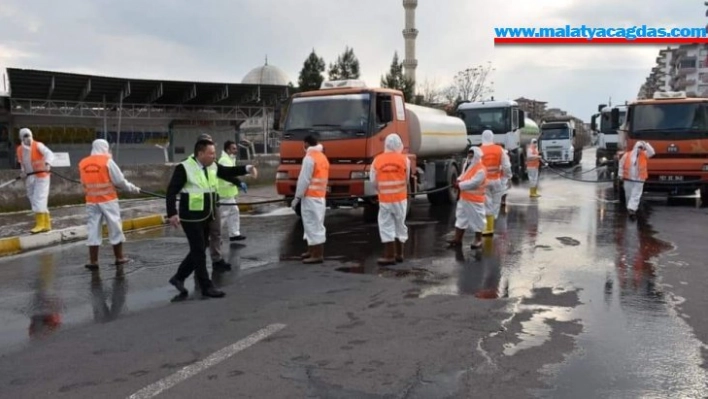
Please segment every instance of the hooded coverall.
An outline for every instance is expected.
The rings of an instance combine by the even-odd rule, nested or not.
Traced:
[[[218,187],[218,191],[220,198],[220,203],[225,205],[220,208],[221,220],[226,223],[230,241],[239,241],[246,238],[240,234],[240,213],[239,208],[236,204],[236,198],[239,194],[238,185],[228,181],[223,180],[219,180]],[[236,156],[223,152],[221,157],[217,162],[223,166],[236,167]],[[244,183],[240,183],[242,188],[246,187]]]
[[[51,222],[48,207],[48,198],[50,186],[50,177],[49,172],[54,159],[54,154],[42,143],[33,139],[33,135],[31,130],[27,128],[22,128],[19,132],[19,137],[22,143],[17,147],[16,154],[16,158],[21,167],[22,174],[25,179],[27,194],[32,210],[35,215],[35,227],[29,231],[33,234],[50,231],[51,229]]]
[[[493,235],[495,220],[498,216],[500,211],[502,197],[505,190],[503,183],[503,179],[510,179],[512,175],[511,164],[508,156],[501,145],[494,144],[494,133],[488,129],[482,132],[482,149],[483,155],[482,162],[487,170],[486,209],[486,228],[483,235]]]
[[[98,252],[103,239],[102,234],[102,222],[106,221],[109,242],[113,246],[116,265],[120,265],[127,262],[122,253],[122,244],[125,240],[122,227],[122,223],[116,187],[132,193],[139,193],[140,189],[126,179],[118,166],[113,160],[109,150],[109,143],[103,139],[93,141],[91,155],[81,160],[79,164],[80,179],[84,189],[87,215],[87,245],[89,249],[90,260],[86,267],[92,269],[98,269]]]
[[[537,144],[537,139],[532,139],[530,144],[527,149],[526,160],[526,166],[529,180],[530,190],[530,197],[534,198],[539,197],[538,190],[538,185],[540,162],[540,157]]]
[[[326,230],[324,223],[326,208],[326,197],[329,172],[329,162],[323,151],[323,147],[320,143],[316,145],[308,147],[302,165],[298,179],[295,197],[292,203],[292,209],[296,208],[297,204],[301,201],[301,214],[304,231],[304,239],[308,244],[308,251],[302,254],[304,264],[323,263],[323,247],[326,240]]]
[[[462,174],[458,180],[458,185],[460,192],[460,198],[456,206],[455,238],[448,243],[453,247],[461,245],[465,231],[469,229],[475,232],[475,242],[470,246],[477,249],[481,244],[481,236],[485,227],[487,174],[485,166],[481,162],[483,155],[483,150],[478,147],[471,147]]]
[[[409,158],[403,154],[403,142],[398,134],[394,133],[387,136],[384,143],[385,147],[384,153],[377,155],[372,164],[370,175],[370,181],[377,188],[379,205],[378,222],[381,240],[384,245],[384,256],[378,260],[379,264],[388,265],[403,261],[403,250],[404,244],[408,239],[408,230],[405,223],[408,200],[408,183],[411,169]]]
[[[636,142],[632,151],[623,155],[619,162],[618,173],[618,177],[623,180],[627,208],[631,215],[637,211],[643,191],[644,182],[648,177],[647,160],[655,155],[655,151],[651,145],[643,141]]]

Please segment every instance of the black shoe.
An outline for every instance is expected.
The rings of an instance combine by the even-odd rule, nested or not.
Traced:
[[[202,292],[202,298],[221,298],[225,296],[225,293],[216,289],[212,287],[207,289]]]
[[[234,236],[229,238],[229,241],[232,242],[241,241],[246,239],[246,237],[242,235],[237,235],[239,236]]]
[[[220,270],[224,271],[228,271],[232,270],[232,269],[231,265],[222,259],[212,264],[212,268],[218,271]]]
[[[85,267],[86,268],[91,271],[97,271],[99,268],[100,267],[96,264],[86,264]]]
[[[178,280],[176,277],[172,277],[169,281],[169,283],[175,287],[180,293],[180,295],[188,295],[188,290],[184,287],[184,283],[183,282]]]

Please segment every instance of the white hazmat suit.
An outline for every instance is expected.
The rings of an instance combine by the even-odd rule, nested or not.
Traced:
[[[33,173],[46,171],[49,172],[54,161],[54,154],[42,142],[35,142],[36,148],[43,157],[44,165],[39,165],[39,162],[33,164],[32,157],[33,134],[31,130],[27,128],[22,128],[19,132],[19,137],[21,141],[20,150],[21,154],[19,159],[22,175],[25,179],[27,195],[31,205],[31,208],[37,220],[37,226],[30,232],[35,233],[42,232],[51,230],[48,206],[48,198],[50,187],[50,175],[40,177]]]
[[[487,216],[493,216],[493,219],[497,219],[500,211],[502,197],[506,189],[504,185],[512,176],[511,164],[508,156],[505,151],[502,151],[501,164],[501,179],[490,179],[488,175],[486,195],[487,196],[486,205],[486,212]],[[482,150],[484,154],[485,147],[494,145],[494,136],[493,132],[489,130],[485,130],[482,134]],[[489,168],[491,165],[485,165]]]
[[[527,172],[529,180],[530,192],[530,197],[536,197],[538,196],[537,192],[539,176],[540,162],[541,159],[538,150],[537,139],[531,139],[531,144],[528,146],[526,155],[527,165]]]
[[[485,222],[486,208],[485,203],[479,203],[463,200],[461,197],[456,206],[456,217],[455,228],[462,230],[471,230],[476,233],[481,233],[485,227]],[[484,169],[479,169],[471,178],[464,180],[458,180],[459,191],[471,191],[477,189],[486,180],[486,173]],[[461,175],[461,179],[469,169],[480,163],[483,155],[483,150],[478,147],[471,147],[472,157],[467,160],[464,170]]]
[[[405,221],[407,210],[407,199],[403,201],[392,203],[379,203],[378,223],[380,235],[382,243],[392,242],[395,240],[405,243],[408,239],[408,230]],[[385,140],[385,153],[395,152],[400,154],[403,150],[403,143],[399,135],[394,133],[387,136]],[[376,172],[376,161],[375,159],[370,172],[370,180],[376,187],[378,183]],[[411,169],[410,165],[410,161],[406,156],[406,182],[409,178]]]
[[[104,203],[86,203],[87,219],[87,246],[100,246],[102,242],[102,222],[105,221],[108,229],[108,239],[111,245],[117,245],[125,241],[125,237],[123,233],[119,202],[115,199]],[[111,158],[107,165],[111,181],[115,187],[133,193],[139,193],[140,189],[133,184],[126,180],[122,172],[116,163]],[[106,140],[98,139],[93,142],[91,155],[110,155],[109,144]]]
[[[618,169],[618,177],[623,180],[627,209],[632,213],[637,212],[643,191],[644,180],[640,175],[638,158],[640,151],[644,151],[648,159],[655,155],[655,151],[651,145],[643,141],[637,141],[632,151],[624,154],[619,162]],[[630,158],[629,176],[625,176],[624,166],[628,155]]]
[[[294,210],[301,201],[301,216],[304,229],[304,238],[307,242],[311,250],[303,255],[304,262],[308,263],[321,262],[322,258],[314,255],[321,255],[319,249],[326,241],[326,230],[324,223],[326,208],[326,198],[321,198],[306,196],[306,192],[313,182],[313,174],[315,171],[315,160],[310,154],[314,152],[323,152],[323,146],[318,144],[307,148],[298,179],[295,196],[291,206]],[[316,254],[311,252],[314,247]],[[324,185],[326,188],[326,181]]]

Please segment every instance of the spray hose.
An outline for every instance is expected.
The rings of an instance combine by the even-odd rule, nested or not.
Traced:
[[[613,179],[609,179],[587,180],[575,178],[567,175],[567,173],[554,168],[546,163],[545,165],[547,169],[566,179],[579,182],[586,183],[592,183],[596,184],[611,183],[615,181]],[[660,181],[650,181],[651,184],[664,185],[674,186],[679,185],[687,185],[696,184],[699,182],[691,181],[674,181],[670,182]],[[622,178],[622,181],[640,183],[647,183],[647,181],[637,180]],[[590,170],[579,173],[584,174],[602,168],[603,167],[596,167]]]

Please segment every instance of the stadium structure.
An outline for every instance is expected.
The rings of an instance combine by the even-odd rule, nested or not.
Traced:
[[[278,135],[271,130],[274,112],[289,95],[289,81],[284,71],[270,65],[266,64],[250,70],[241,83],[218,83],[120,78],[50,71],[7,68],[8,92],[5,96],[0,95],[0,168],[16,168],[15,149],[19,142],[17,135],[20,128],[29,126],[37,140],[46,143],[54,152],[68,152],[73,166],[90,152],[90,143],[97,138],[105,138],[111,143],[115,159],[120,164],[147,164],[179,161],[191,153],[195,138],[201,133],[210,133],[219,144],[229,139],[239,142],[242,158],[249,158],[257,154],[278,153]]]

